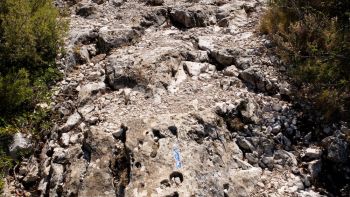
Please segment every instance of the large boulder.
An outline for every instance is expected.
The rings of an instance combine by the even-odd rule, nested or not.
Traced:
[[[253,68],[249,68],[243,71],[239,74],[239,78],[249,86],[249,87],[261,92],[266,92],[269,94],[276,94],[278,90],[278,88],[276,84],[272,83],[269,79],[265,78],[263,74],[257,69],[252,67]]]
[[[164,4],[164,0],[147,0],[146,5],[156,6],[160,6]]]
[[[109,29],[106,27],[104,27],[99,30],[97,45],[96,44],[97,50],[101,53],[105,53],[109,52],[112,48],[116,48],[130,44],[134,42],[139,38],[142,33],[141,31],[136,28],[132,28],[114,29]]]
[[[81,185],[81,178],[84,174],[86,171],[86,163],[87,161],[83,158],[78,158],[78,156],[76,156],[71,165],[70,164],[67,170],[67,172],[69,172],[66,176],[66,184],[64,190],[64,195],[62,196],[77,196]]]
[[[90,56],[87,46],[83,45],[85,46],[80,47],[76,47],[74,51],[74,55],[76,63],[85,64],[83,63],[88,63],[90,60]]]
[[[106,0],[92,0],[93,2],[100,5],[101,4],[102,4],[106,2]]]
[[[63,173],[64,175],[64,166],[60,164],[53,163],[51,166],[51,177],[49,187],[49,196],[59,196],[56,194],[60,192],[58,191],[62,191],[63,187],[62,188],[63,184],[62,183],[64,179]]]
[[[92,15],[96,13],[97,10],[95,6],[91,4],[87,4],[89,5],[83,5],[76,10],[76,14],[83,17],[87,17]]]
[[[348,143],[344,140],[337,137],[335,138],[334,138],[332,142],[328,145],[327,150],[327,159],[329,159],[331,161],[338,163],[344,163],[348,160],[349,152],[349,147]]]
[[[131,87],[131,88],[137,85],[137,81],[135,79],[131,70],[132,66],[133,66],[133,62],[129,60],[122,60],[115,56],[110,56],[107,64],[105,68],[106,78],[106,82],[112,89],[116,90],[127,87]]]
[[[85,148],[88,155],[89,165],[87,166],[87,170],[84,176],[84,181],[80,184],[79,196],[99,196],[103,197],[114,196],[122,196],[119,192],[119,184],[124,184],[128,181],[127,176],[128,174],[124,166],[129,165],[128,161],[125,155],[125,150],[123,146],[119,143],[115,141],[111,133],[106,132],[99,128],[95,127],[91,127],[89,131],[88,130],[86,134]],[[123,174],[119,176],[119,173],[123,173]]]
[[[34,183],[39,180],[39,166],[38,162],[37,162],[35,157],[31,157],[29,160],[29,162],[22,162],[21,165],[19,172],[20,175],[24,176],[23,180],[22,180],[24,184],[28,185]]]
[[[32,146],[30,139],[26,138],[22,133],[16,133],[13,138],[13,141],[9,148],[10,154],[12,157],[16,158],[19,152],[23,151],[27,151],[31,150]]]
[[[173,116],[168,115],[164,115],[157,117],[151,117],[144,120],[133,120],[126,124],[130,129],[126,133],[126,147],[133,151],[132,159],[135,163],[131,167],[131,173],[134,177],[125,190],[125,196],[143,196],[148,193],[151,196],[190,196],[194,194],[197,196],[250,196],[256,187],[262,172],[261,168],[255,168],[243,160],[243,154],[234,140],[226,140],[224,136],[224,131],[215,126],[217,116],[209,110],[205,110],[200,113]],[[200,143],[198,142],[198,138],[191,137],[190,131],[197,131],[197,137],[201,138]],[[157,170],[152,170],[156,164]],[[145,187],[139,187],[141,183]],[[176,194],[173,193],[176,187]],[[210,187],[205,186],[210,183]]]
[[[173,23],[176,25],[187,28],[200,27],[204,27],[208,25],[208,16],[201,10],[188,10],[181,8],[176,8],[170,11],[170,17]]]
[[[66,123],[61,127],[60,128],[59,130],[62,132],[66,132],[73,128],[74,127],[81,121],[81,117],[79,113],[76,112],[74,113],[70,116],[68,118]]]
[[[153,12],[149,13],[145,15],[143,20],[141,21],[141,25],[145,27],[148,27],[153,25],[157,26],[161,26],[163,24],[167,21],[167,14],[168,14],[166,9],[160,9]]]
[[[221,50],[211,50],[210,52],[210,56],[216,61],[224,67],[224,68],[229,66],[234,65],[236,64],[236,60],[239,54],[239,52],[238,50],[230,49],[223,49]]]
[[[244,170],[229,170],[229,174],[232,175],[231,178],[232,180],[231,187],[228,187],[225,196],[237,196],[242,197],[247,196],[251,196],[258,183],[260,179],[262,174],[262,170],[259,168],[255,167],[251,167],[251,168]]]
[[[191,76],[198,76],[202,73],[204,73],[210,70],[215,70],[215,66],[207,63],[201,63],[185,61],[186,62],[183,62],[184,69],[185,69],[187,73]]]
[[[83,0],[66,0],[65,2],[70,6],[72,6],[82,1]]]
[[[87,102],[87,101],[91,99],[91,97],[99,93],[104,91],[106,87],[106,84],[103,82],[97,82],[93,83],[89,83],[81,87],[80,86],[78,97],[79,100],[82,104]]]
[[[127,0],[110,0],[110,1],[114,6],[118,7],[122,5],[123,5],[123,3]]]
[[[237,108],[238,111],[242,118],[242,121],[246,123],[252,122],[257,123],[261,120],[259,118],[257,115],[260,109],[259,110],[259,105],[252,100],[250,99],[246,99],[248,100],[241,100]]]

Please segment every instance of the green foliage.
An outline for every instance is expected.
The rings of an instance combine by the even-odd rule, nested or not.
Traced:
[[[63,42],[63,34],[66,28],[66,24],[60,19],[58,10],[54,7],[51,0],[5,0],[0,2],[0,100],[0,116],[8,116],[15,112],[18,113],[33,107],[38,102],[47,96],[48,85],[59,77],[57,69],[55,67],[55,59]]]
[[[0,177],[0,194],[4,185],[4,181],[2,179],[6,174],[8,169],[12,167],[13,163],[13,161],[11,157],[7,155],[7,153],[8,147],[12,139],[12,135],[17,131],[11,126],[6,124],[4,120],[5,119],[0,119],[0,126],[1,124],[0,131]]]
[[[324,112],[326,118],[331,119],[341,118],[346,120],[350,120],[350,63],[350,23],[349,19],[350,7],[350,1],[346,0],[333,1],[331,0],[274,0],[270,2],[270,8],[262,19],[260,28],[261,32],[269,35],[277,46],[276,51],[279,56],[286,62],[292,65],[289,69],[291,75],[295,78],[297,82],[301,83],[306,91],[307,96],[314,102],[317,107]]]
[[[59,18],[59,12],[54,8],[51,0],[5,0],[0,3],[0,86],[0,116],[8,116],[15,112],[17,114],[32,107],[43,98],[47,97],[46,93],[48,88],[47,84],[55,80],[59,77],[57,69],[55,67],[55,58],[59,52],[66,25]]]
[[[2,177],[6,174],[8,169],[12,167],[13,163],[12,159],[8,156],[0,149],[0,177]],[[0,181],[0,191],[1,193],[4,186],[4,182],[1,178]]]
[[[33,0],[29,1],[25,0],[5,0],[3,4],[4,6],[0,14],[1,30],[0,39],[1,43],[0,48],[0,72],[5,73],[14,68],[16,69],[25,68],[32,74],[40,74],[37,72],[44,72],[47,67],[54,65],[54,61],[59,49],[59,47],[62,42],[62,35],[65,26],[63,22],[57,20],[59,15],[58,11],[53,7],[51,1]]]
[[[49,130],[50,126],[50,114],[48,110],[42,109],[38,109],[37,104],[43,102],[49,102],[50,93],[49,89],[51,84],[61,77],[55,64],[55,60],[63,43],[63,38],[67,25],[59,16],[59,12],[53,5],[53,0],[1,0],[0,3],[0,179],[5,175],[8,168],[12,165],[13,161],[7,156],[8,152],[8,147],[12,139],[13,134],[17,132],[30,133],[35,137],[40,138],[42,132]],[[0,190],[3,184],[0,180]]]
[[[13,73],[9,73],[4,76],[0,76],[0,103],[1,103],[0,107],[1,113],[5,113],[6,116],[6,112],[10,112],[19,107],[25,103],[30,101],[33,95],[33,91],[30,85],[29,75],[27,71],[24,69],[22,69],[17,72]]]

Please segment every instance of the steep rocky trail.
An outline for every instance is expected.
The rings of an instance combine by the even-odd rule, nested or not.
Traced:
[[[312,184],[320,169],[321,150],[317,147],[304,150],[294,143],[299,140],[310,140],[301,133],[298,127],[299,115],[288,101],[292,89],[284,75],[284,67],[278,67],[279,60],[267,51],[272,44],[257,33],[258,22],[266,3],[256,0],[226,1],[204,0],[192,1],[158,0],[144,1],[128,0],[92,1],[84,0],[78,3],[58,1],[58,5],[69,4],[72,12],[70,30],[66,43],[67,53],[58,60],[65,74],[64,80],[59,83],[54,98],[53,109],[59,113],[61,118],[42,146],[41,152],[32,158],[16,180],[8,184],[9,197],[10,191],[35,196],[172,196],[320,196]]]

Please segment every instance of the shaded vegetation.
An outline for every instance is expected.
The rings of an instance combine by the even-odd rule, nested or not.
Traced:
[[[345,0],[271,0],[269,9],[261,21],[261,32],[269,35],[276,45],[276,53],[289,65],[288,68],[290,74],[300,86],[302,99],[308,98],[321,111],[327,120],[350,120],[350,28],[350,0]]]
[[[33,135],[34,137],[39,136],[41,131],[49,129],[49,110],[37,107],[37,103],[48,102],[49,96],[49,88],[52,83],[61,77],[55,65],[55,58],[60,51],[60,47],[63,43],[62,38],[67,25],[59,18],[59,13],[53,5],[52,0],[2,0],[0,3],[0,142],[0,180],[5,175],[8,169],[12,166],[14,161],[8,155],[8,148],[14,133],[21,132]],[[0,191],[4,183],[0,181]]]
[[[322,125],[328,125],[344,121],[350,124],[350,0],[272,0],[268,10],[262,19],[260,28],[261,32],[268,35],[275,45],[274,51],[285,63],[289,74],[299,88],[297,95],[299,99],[313,104],[313,107],[308,109],[301,109],[305,117],[301,118],[304,125],[300,129],[306,132],[312,132],[316,141],[322,141],[320,145],[327,146],[326,151],[335,146],[335,151],[346,153],[346,147],[340,147],[341,141],[346,140],[345,146],[350,142],[349,134],[334,136],[332,144],[326,144],[324,140],[329,135],[323,132],[324,129]],[[348,171],[349,161],[345,159],[341,161],[334,161],[325,155],[322,158],[322,171],[316,182],[320,186],[327,189],[327,195],[332,196],[349,196],[350,192],[350,186],[348,180]],[[324,118],[319,118],[320,114]]]

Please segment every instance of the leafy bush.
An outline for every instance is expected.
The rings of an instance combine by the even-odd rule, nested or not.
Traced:
[[[38,75],[45,71],[45,69],[51,65],[54,65],[54,61],[59,49],[59,45],[61,44],[64,24],[58,20],[59,13],[52,5],[52,1],[34,0],[27,1],[21,0],[5,0],[3,3],[0,15],[0,27],[1,31],[0,36],[1,41],[0,50],[0,73],[6,73],[13,69],[25,68],[32,74]]]
[[[350,14],[350,0],[344,0],[334,1],[328,0],[271,0],[269,9],[261,21],[261,32],[269,35],[277,46],[276,49],[277,54],[286,62],[291,65],[289,68],[290,73],[298,83],[302,84],[302,86],[307,98],[314,102],[317,107],[324,112],[325,117],[329,119],[336,119],[341,118],[346,120],[350,120],[350,51],[350,22],[349,18]]]
[[[0,3],[0,191],[2,187],[1,179],[6,173],[6,171],[13,162],[8,156],[8,146],[12,139],[12,135],[19,131],[34,134],[34,136],[40,136],[40,131],[47,130],[49,126],[49,115],[48,111],[35,109],[38,103],[47,101],[49,97],[49,86],[60,77],[58,70],[55,64],[55,60],[63,43],[63,35],[67,27],[65,22],[60,19],[59,12],[53,5],[53,0],[1,0]]]
[[[15,73],[9,73],[4,76],[0,76],[0,102],[1,104],[0,109],[2,113],[10,112],[27,102],[30,102],[31,98],[33,95],[33,91],[30,85],[29,75],[27,71],[24,69],[22,69]]]

